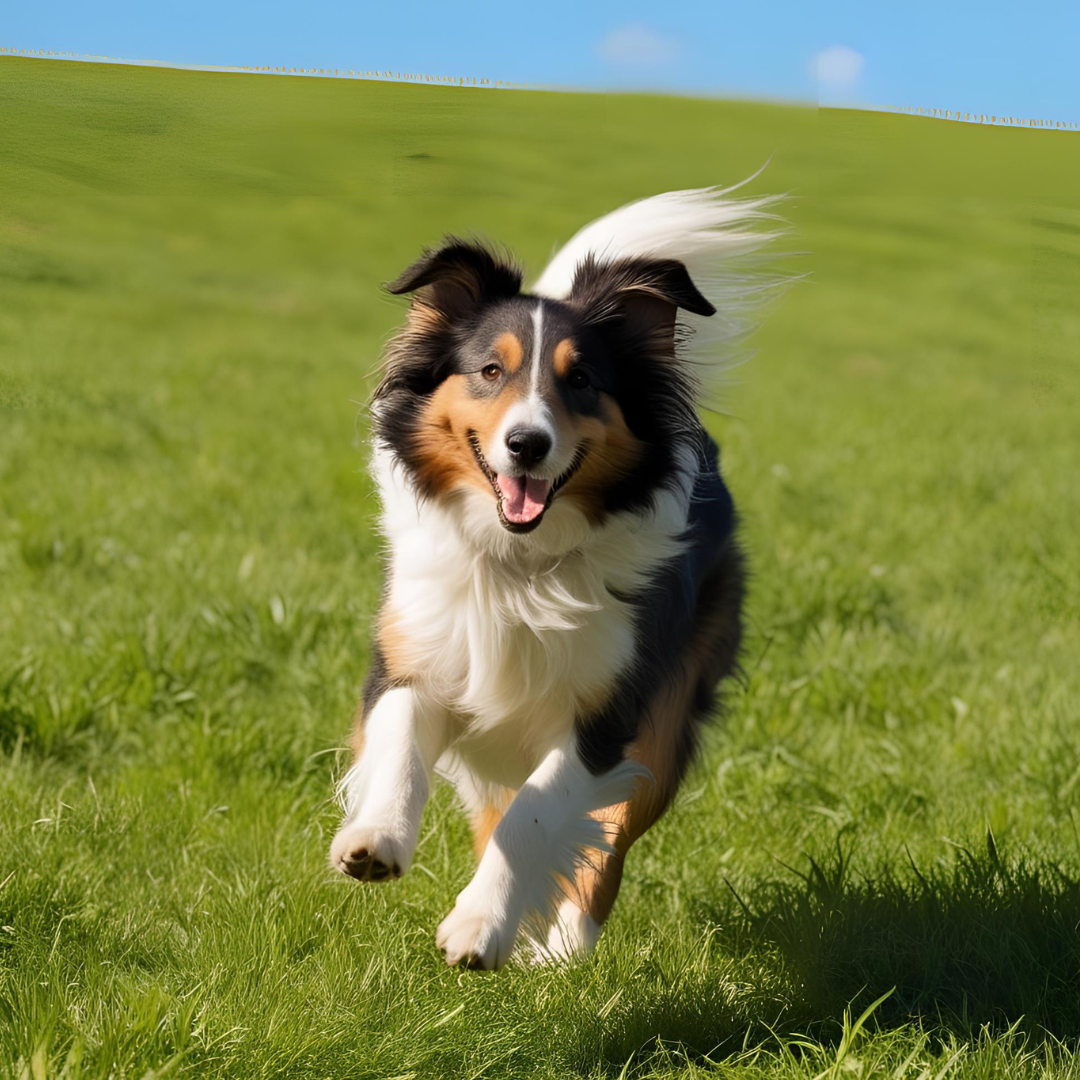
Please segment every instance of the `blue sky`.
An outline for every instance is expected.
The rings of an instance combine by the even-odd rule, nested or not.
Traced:
[[[701,94],[891,106],[915,106],[1080,122],[1080,4],[1075,0],[1037,0],[1021,5],[928,2],[924,0],[815,3],[706,0],[673,3],[668,0],[545,0],[538,4],[459,0],[371,1],[216,0],[99,2],[38,0],[9,4],[0,22],[0,45],[192,64],[333,67],[479,76],[525,83],[590,88],[644,88]]]

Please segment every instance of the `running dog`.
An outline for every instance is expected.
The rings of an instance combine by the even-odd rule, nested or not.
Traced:
[[[530,940],[537,955],[562,958],[591,950],[615,902],[628,849],[667,809],[693,756],[701,723],[714,709],[718,687],[738,666],[745,573],[732,498],[719,473],[718,451],[696,413],[718,341],[739,336],[767,281],[743,271],[741,260],[771,238],[759,228],[772,199],[731,199],[726,191],[704,189],[666,193],[619,209],[582,229],[554,258],[528,292],[515,265],[485,245],[453,239],[426,253],[387,288],[412,297],[405,324],[390,342],[372,408],[372,459],[388,553],[384,591],[353,740],[356,759],[339,786],[346,817],[330,848],[333,866],[364,882],[404,875],[414,858],[423,808],[436,770],[451,780],[472,819],[478,868],[436,933],[447,963],[494,970],[506,963],[519,940]]]

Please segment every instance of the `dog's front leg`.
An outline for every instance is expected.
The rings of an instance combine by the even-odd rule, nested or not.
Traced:
[[[511,956],[522,921],[529,913],[548,914],[555,899],[556,875],[571,876],[584,848],[604,846],[603,827],[588,814],[628,798],[635,779],[645,771],[634,762],[625,761],[605,774],[592,775],[582,762],[573,741],[548,753],[513,800],[488,842],[474,878],[458,896],[454,909],[437,930],[436,941],[450,964],[464,963],[471,968],[498,969]]]
[[[330,860],[335,867],[357,879],[374,881],[401,876],[410,866],[418,840],[422,811],[428,795],[434,764],[447,744],[447,711],[411,687],[402,686],[386,689],[360,723],[361,748],[356,761],[343,780],[340,788],[346,816],[331,845]]]

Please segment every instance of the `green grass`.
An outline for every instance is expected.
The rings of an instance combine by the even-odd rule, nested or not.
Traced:
[[[1080,1077],[1080,439],[1080,139],[1062,133],[984,128],[903,117],[674,99],[509,93],[4,60],[0,64],[0,1073],[24,1077],[895,1077]],[[366,637],[379,588],[372,488],[363,471],[361,410],[380,345],[402,313],[377,288],[444,231],[476,231],[509,243],[533,269],[582,222],[634,196],[744,177],[775,155],[753,191],[790,191],[792,267],[810,274],[777,307],[711,425],[721,440],[753,567],[746,676],[673,810],[633,851],[619,905],[593,961],[555,972],[514,966],[494,977],[446,969],[433,930],[472,871],[466,825],[444,789],[428,808],[416,867],[403,882],[365,888],[330,874],[325,855],[337,817],[329,795],[366,658]]]

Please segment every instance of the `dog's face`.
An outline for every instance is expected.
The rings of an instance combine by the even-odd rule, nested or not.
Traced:
[[[694,286],[682,264],[666,260],[630,260],[603,265],[583,263],[566,302],[520,294],[519,272],[475,244],[451,243],[421,259],[389,286],[391,293],[414,293],[407,324],[390,345],[385,376],[376,394],[376,433],[406,467],[422,496],[450,501],[480,496],[488,502],[492,521],[513,534],[533,533],[557,506],[599,525],[609,513],[644,506],[673,465],[673,439],[693,411],[692,384],[675,353],[675,315],[679,306],[702,315],[714,311]]]

